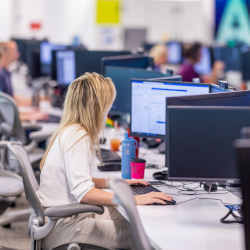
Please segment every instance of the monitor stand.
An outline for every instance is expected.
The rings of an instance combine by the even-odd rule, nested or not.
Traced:
[[[210,193],[211,192],[216,192],[218,188],[217,184],[216,184],[212,182],[205,182],[203,188],[204,186],[204,190]]]
[[[159,145],[158,149],[160,154],[165,154],[166,150],[166,146],[165,142],[163,142]]]

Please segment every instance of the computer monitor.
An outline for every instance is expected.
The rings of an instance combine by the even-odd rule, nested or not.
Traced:
[[[132,91],[131,93],[132,97],[131,118],[131,133],[138,136],[143,137],[155,137],[164,138],[166,133],[165,129],[165,125],[167,122],[165,113],[166,99],[167,98],[174,96],[202,94],[208,94],[210,88],[209,84],[200,84],[180,82],[163,81],[141,80],[133,80],[131,83],[132,87]]]
[[[211,49],[208,47],[203,46],[201,52],[201,59],[199,63],[195,64],[195,69],[198,73],[202,75],[206,75],[210,73],[212,69],[212,56]]]
[[[68,47],[64,45],[55,44],[47,42],[42,42],[40,46],[40,54],[41,68],[41,72],[43,75],[50,76],[51,74],[52,52],[54,50],[58,50],[65,49]]]
[[[248,51],[244,51],[242,54],[242,79],[245,81],[249,81],[250,79],[250,72],[249,68],[250,62],[250,50],[246,50]]]
[[[182,54],[182,44],[180,42],[174,41],[172,41],[167,43],[168,55],[168,63],[171,64],[181,64],[183,60]]]
[[[250,107],[250,91],[236,91],[234,92],[225,92],[208,94],[189,96],[187,96],[171,97],[166,100],[168,107],[169,105],[180,106],[241,106]]]
[[[56,71],[57,79],[56,79],[59,85],[67,85],[71,83],[76,77],[75,66],[75,55],[74,51],[70,50],[67,50],[63,51],[57,51],[56,54],[56,66],[57,70]]]
[[[237,165],[240,175],[240,180],[242,192],[243,204],[242,208],[244,225],[245,231],[245,248],[246,250],[250,250],[250,237],[249,239],[250,231],[250,180],[250,148],[250,139],[248,138],[246,139],[238,139],[235,143],[237,163]]]
[[[167,134],[167,147],[166,164],[168,167],[169,180],[188,181],[222,181],[239,179],[239,174],[236,167],[236,161],[233,143],[236,139],[240,137],[240,131],[242,127],[250,126],[250,107],[240,107],[184,106],[166,106],[166,112],[168,119],[166,126]]]
[[[113,81],[116,87],[117,94],[116,99],[112,107],[112,111],[114,111],[119,112],[124,114],[132,112],[131,111],[131,79],[136,78],[148,78],[167,77],[167,75],[163,74],[162,73],[144,69],[132,68],[119,67],[113,66],[108,66],[106,67],[105,68],[105,75],[106,77],[110,77]]]
[[[142,45],[142,47],[145,52],[149,52],[156,44],[157,43],[143,42]]]
[[[93,51],[76,49],[75,51],[76,69],[76,76],[78,77],[83,74],[87,72],[91,72],[102,73],[102,66],[101,62],[102,58],[112,56],[127,55],[132,54],[128,51]]]
[[[225,64],[225,71],[241,71],[242,65],[241,55],[241,51],[240,47],[233,47],[235,48],[228,47],[218,46],[213,48],[213,52],[214,60],[217,61],[223,61]]]
[[[150,57],[145,55],[126,55],[122,56],[106,57],[102,58],[102,71],[104,75],[105,73],[105,67],[108,66],[115,66],[131,68],[139,68],[146,69],[151,67],[152,69],[153,65],[153,58]]]

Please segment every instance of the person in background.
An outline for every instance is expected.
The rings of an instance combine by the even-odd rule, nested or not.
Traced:
[[[164,66],[165,68],[168,60],[168,53],[166,45],[160,44],[156,45],[150,50],[149,56],[153,58],[154,64],[154,70],[160,72],[164,72]]]
[[[184,81],[191,82],[195,78],[199,78],[200,82],[213,83],[217,83],[218,79],[223,75],[224,67],[224,63],[220,61],[216,61],[213,66],[212,71],[210,75],[200,75],[195,69],[195,64],[199,63],[201,59],[202,53],[202,44],[198,42],[196,42],[188,46],[187,44],[185,48],[184,49],[184,62],[181,66],[179,72],[179,73],[182,77],[183,82]]]
[[[16,43],[14,41],[10,41],[8,42],[4,42],[0,43],[0,49],[2,52],[2,62],[0,68],[0,91],[1,91],[13,97],[14,93],[13,92],[13,88],[11,80],[11,74],[9,71],[9,66],[19,58],[19,54]]]
[[[94,245],[110,249],[118,249],[116,248],[128,249],[130,244],[130,239],[127,222],[117,211],[114,207],[113,198],[113,194],[104,190],[108,185],[108,180],[93,177],[93,171],[97,168],[96,153],[99,147],[99,137],[104,127],[106,118],[116,96],[116,90],[111,78],[106,78],[96,73],[86,73],[75,80],[69,85],[65,99],[63,115],[58,129],[51,139],[41,163],[40,187],[37,193],[41,202],[44,207],[50,207],[78,203],[101,205],[105,206],[106,215],[98,216],[94,214],[85,214],[60,220],[46,240],[44,249],[56,248],[59,244],[66,244],[70,242],[76,242]],[[137,205],[143,205],[156,203],[165,204],[167,200],[173,200],[170,196],[160,192],[152,192],[144,195],[136,195],[135,198]],[[148,185],[146,182],[138,180],[127,180],[127,184],[137,184]]]

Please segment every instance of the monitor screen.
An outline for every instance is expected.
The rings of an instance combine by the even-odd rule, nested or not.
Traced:
[[[135,78],[146,79],[154,78],[159,77],[167,77],[167,75],[163,74],[162,73],[144,69],[131,68],[119,67],[112,66],[109,66],[105,67],[105,75],[106,77],[110,77],[113,81],[116,87],[117,94],[116,99],[112,107],[112,110],[115,111],[122,113],[130,113],[131,111],[131,79]]]
[[[250,91],[237,91],[235,92],[226,92],[209,94],[205,95],[187,96],[175,97],[171,97],[167,99],[167,105],[184,106],[243,106],[250,107]]]
[[[169,178],[170,180],[201,181],[215,181],[233,179],[239,179],[239,174],[236,166],[235,151],[233,146],[233,142],[240,137],[240,131],[242,127],[250,126],[250,108],[246,107],[213,107],[209,106],[205,107],[199,106],[167,106],[166,110],[168,121],[166,128],[168,132],[167,138],[167,156],[166,154]]]
[[[124,55],[126,56],[122,56],[106,57],[102,58],[102,67],[104,75],[105,73],[104,71],[106,66],[115,66],[131,68],[137,68],[146,69],[153,66],[153,58],[143,55]]]
[[[167,44],[168,52],[168,63],[171,64],[181,64],[182,60],[182,47],[181,43],[177,42],[170,42]]]
[[[67,47],[64,45],[60,45],[54,44],[47,42],[42,42],[40,46],[40,53],[41,69],[41,73],[44,75],[50,75],[51,73],[51,69],[52,55],[52,51],[55,50],[65,49]]]
[[[197,72],[202,75],[206,75],[210,73],[211,72],[212,64],[212,58],[210,48],[206,47],[203,47],[201,51],[201,59],[199,63],[195,64],[195,67],[194,65],[196,72]]]
[[[75,55],[74,51],[67,50],[69,51],[57,51],[56,56],[56,60],[57,76],[57,80],[58,84],[64,85],[68,85],[69,84],[76,78],[75,67]]]
[[[178,82],[158,82],[146,80],[133,80],[131,84],[132,84],[132,97],[131,120],[131,130],[132,134],[145,137],[145,136],[154,137],[165,137],[165,125],[167,121],[166,119],[165,112],[166,98],[175,96],[190,95],[196,95],[205,94],[209,93],[210,88],[208,84],[201,84]]]
[[[76,68],[76,76],[78,77],[87,72],[94,72],[102,74],[103,69],[102,68],[102,58],[112,56],[127,55],[132,54],[128,51],[94,51],[77,49],[75,50]]]
[[[241,57],[241,51],[239,47],[233,47],[235,48],[227,47],[214,47],[213,50],[214,61],[223,61],[225,65],[225,71],[241,71],[242,64]]]

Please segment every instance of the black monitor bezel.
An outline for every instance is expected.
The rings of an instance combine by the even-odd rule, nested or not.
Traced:
[[[144,58],[149,60],[150,62],[150,66],[152,66],[154,65],[153,60],[153,58],[148,56],[149,55],[142,54],[144,55],[138,54],[129,54],[127,55],[113,56],[103,57],[101,60],[101,70],[103,75],[105,75],[106,71],[105,70],[106,66],[116,66],[114,65],[106,65],[107,62],[112,61],[117,61],[133,59],[142,59]],[[123,66],[118,65],[117,67],[123,67]],[[124,68],[129,68],[131,67],[127,66]]]
[[[239,181],[241,177],[235,178],[209,178],[197,177],[171,177],[170,168],[170,166],[169,147],[168,146],[165,152],[165,165],[168,169],[168,180],[173,181],[202,182],[209,182],[213,183],[218,182],[223,182],[231,180],[235,181]],[[187,106],[182,106],[170,105],[168,106],[166,101],[166,115],[168,115],[168,110],[172,108],[177,109],[202,109],[219,110],[217,109],[224,110],[249,110],[250,112],[250,107],[238,106],[237,107],[233,106]],[[166,145],[168,145],[169,137],[169,133],[166,133],[165,139]],[[167,124],[165,128],[167,132]]]
[[[222,92],[212,93],[200,95],[191,95],[187,96],[171,97],[167,98],[166,101],[167,105],[175,105],[175,106],[177,105],[170,102],[174,102],[176,99],[181,100],[179,99],[185,100],[208,99],[216,98],[232,97],[239,96],[243,94],[250,95],[250,90],[246,90],[248,91],[244,91]],[[186,105],[180,105],[183,106],[188,106]]]
[[[182,84],[199,85],[204,85],[208,86],[209,90],[208,90],[210,94],[211,89],[211,85],[208,83],[196,83],[192,82],[174,81],[170,80],[168,81],[164,81],[157,79],[142,79],[134,78],[129,82],[131,83],[130,86],[131,97],[132,97],[132,81],[148,81],[158,83],[156,82],[163,83],[177,83]],[[131,98],[131,102],[130,119],[130,131],[132,136],[142,137],[147,138],[155,138],[164,139],[166,135],[153,134],[143,133],[133,132],[132,129],[132,107],[133,103],[132,102],[132,98]]]

